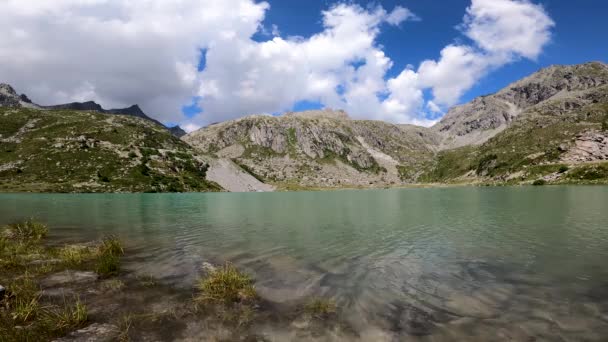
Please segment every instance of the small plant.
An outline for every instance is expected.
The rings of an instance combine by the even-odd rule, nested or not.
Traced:
[[[106,277],[115,276],[119,274],[120,268],[120,258],[114,254],[104,253],[98,256],[97,264],[95,270],[99,275]]]
[[[537,179],[539,180],[535,180],[532,184],[532,185],[537,186],[542,186],[547,184],[547,182],[543,179]]]
[[[310,314],[315,317],[322,318],[332,314],[336,313],[337,307],[335,301],[329,299],[321,298],[315,298],[305,306],[305,310]]]
[[[59,250],[59,257],[66,263],[70,265],[77,266],[82,264],[93,257],[93,253],[89,247],[83,246],[66,246]]]
[[[247,275],[240,272],[231,263],[226,263],[224,266],[214,271],[207,277],[199,281],[198,288],[201,292],[197,298],[198,301],[203,301],[220,302],[226,304],[244,302],[257,298],[257,294],[253,285],[252,279]]]
[[[124,249],[120,241],[117,237],[113,236],[109,236],[104,238],[101,243],[99,247],[99,254],[110,254],[118,256],[122,256],[124,253]]]
[[[47,226],[39,222],[30,219],[23,222],[12,224],[8,226],[5,230],[4,235],[10,239],[22,241],[32,241],[36,242],[41,240],[43,238],[48,234],[48,230]]]
[[[566,173],[569,169],[569,167],[565,165],[564,165],[560,166],[560,167],[558,171],[561,174]]]
[[[40,308],[39,302],[40,296],[40,290],[29,273],[26,272],[22,277],[16,279],[7,287],[6,304],[12,318],[17,324],[21,324],[29,322],[39,314]]]
[[[83,326],[88,320],[88,314],[87,307],[78,298],[74,304],[64,303],[63,307],[56,309],[49,309],[44,312],[42,320],[43,324],[48,327],[49,330],[61,333],[65,333],[67,332]]]
[[[120,270],[120,256],[124,255],[124,250],[119,240],[115,236],[110,236],[103,239],[98,249],[96,271],[99,275],[107,277],[117,275]]]
[[[131,340],[130,337],[130,332],[133,322],[133,317],[130,315],[125,315],[120,318],[118,326],[119,328],[119,333],[117,337],[117,341],[124,342],[128,342]]]

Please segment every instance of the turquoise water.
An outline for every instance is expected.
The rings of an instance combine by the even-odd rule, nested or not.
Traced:
[[[138,273],[149,274],[175,286],[190,288],[199,274],[202,262],[220,263],[228,260],[254,276],[260,293],[269,301],[292,302],[311,296],[327,296],[335,299],[353,324],[366,332],[429,336],[438,339],[466,338],[483,340],[492,336],[511,338],[583,339],[600,340],[608,336],[608,187],[524,187],[478,188],[455,188],[319,192],[230,194],[89,194],[85,195],[43,194],[0,194],[0,224],[33,216],[50,224],[52,242],[87,241],[108,234],[120,235],[129,250],[126,267]]]

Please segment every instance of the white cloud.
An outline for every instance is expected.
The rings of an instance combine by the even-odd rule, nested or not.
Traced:
[[[550,30],[555,24],[540,5],[536,5],[526,0],[473,0],[471,5],[467,10],[465,21],[465,33],[484,50],[494,54],[520,55],[530,59],[536,59],[545,45],[550,39]]]
[[[392,25],[396,26],[407,20],[419,21],[421,19],[408,9],[401,6],[397,6],[386,18],[386,22]]]
[[[271,113],[289,110],[298,101],[318,101],[326,106],[347,110],[353,117],[428,125],[434,122],[424,118],[424,111],[438,112],[455,102],[482,77],[493,69],[522,57],[535,59],[550,39],[550,29],[554,24],[541,7],[525,0],[473,0],[466,13],[461,30],[473,44],[447,45],[437,61],[423,61],[417,69],[409,65],[394,78],[386,78],[394,63],[376,41],[384,26],[419,20],[409,9],[399,6],[388,12],[380,6],[364,8],[353,4],[339,3],[322,13],[323,30],[309,37],[284,37],[275,25],[264,26],[264,16],[270,8],[269,3],[252,0],[186,0],[176,1],[154,0],[0,0],[0,30],[6,33],[0,41],[0,75],[34,100],[44,104],[74,101],[96,100],[106,107],[127,106],[137,102],[153,117],[169,122],[180,122],[190,130],[202,125],[255,113]],[[189,120],[181,114],[181,107],[200,95],[201,114]],[[267,33],[269,39],[261,42],[251,39],[256,32]],[[205,68],[201,73],[197,69],[201,51],[205,53]],[[433,92],[433,99],[425,103],[424,92],[427,88]]]
[[[255,33],[269,5],[263,2],[255,3],[249,0],[188,0],[176,1],[154,0],[125,1],[119,0],[2,0],[0,4],[0,31],[5,33],[0,41],[0,77],[41,104],[52,104],[71,101],[96,100],[106,107],[119,107],[139,103],[146,112],[159,119],[167,121],[182,121],[181,106],[189,102],[198,89],[197,67],[201,48],[210,47],[220,36],[250,36]]]
[[[554,24],[542,7],[525,0],[472,0],[471,6],[467,8],[462,30],[475,44],[474,46],[464,45],[450,45],[441,50],[441,58],[437,61],[424,61],[419,68],[421,83],[424,87],[432,89],[434,97],[433,105],[450,106],[458,102],[462,95],[468,90],[481,78],[494,69],[514,61],[521,57],[536,59],[550,39],[551,35],[551,29]]]

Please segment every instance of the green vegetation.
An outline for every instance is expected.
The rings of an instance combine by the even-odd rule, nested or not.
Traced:
[[[212,272],[207,277],[200,280],[197,287],[200,292],[196,299],[198,302],[213,302],[227,304],[251,301],[258,297],[253,284],[253,280],[247,275],[242,273],[229,263],[227,263],[222,267]]]
[[[119,240],[115,237],[111,236],[104,239],[98,249],[97,261],[95,270],[100,275],[106,277],[119,275],[120,267],[120,257],[124,254],[124,250]]]
[[[11,224],[6,228],[3,234],[6,237],[10,239],[16,240],[22,243],[29,242],[38,242],[48,234],[48,228],[43,224],[39,222],[34,221],[32,218],[23,222]]]
[[[543,179],[537,179],[539,180],[535,180],[532,184],[532,185],[537,186],[542,186],[547,184],[547,182]]]
[[[171,135],[168,131],[153,123],[135,117],[110,115],[93,112],[63,110],[43,111],[21,108],[0,107],[0,134],[4,140],[0,144],[0,190],[6,192],[171,192],[198,191],[220,191],[217,185],[206,180],[207,165],[195,157],[196,153],[190,146]]]
[[[114,267],[119,263],[118,257],[124,252],[120,242],[114,237],[105,238],[97,247],[79,246],[66,246],[59,248],[44,247],[43,240],[48,232],[47,226],[30,218],[23,222],[12,224],[0,229],[0,283],[6,286],[6,294],[0,303],[0,341],[37,341],[50,340],[64,335],[68,332],[83,326],[88,320],[87,306],[78,298],[64,298],[63,303],[56,303],[42,297],[39,281],[48,274],[75,268],[85,270],[95,269],[95,265],[103,263],[108,254],[116,258],[113,262]],[[46,263],[45,260],[57,260],[61,262]]]
[[[604,163],[593,164],[580,166],[572,170],[567,174],[567,178],[574,181],[589,181],[593,183],[608,180],[608,163],[604,162]]]

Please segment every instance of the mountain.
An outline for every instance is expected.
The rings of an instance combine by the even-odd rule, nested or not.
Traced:
[[[7,85],[0,85],[0,191],[121,192],[146,191],[268,191],[276,189],[347,188],[389,187],[416,184],[544,184],[608,184],[608,65],[599,62],[545,68],[492,94],[453,108],[434,126],[429,128],[366,120],[352,120],[346,112],[327,109],[285,114],[281,116],[255,115],[212,125],[177,138],[185,132],[178,127],[168,129],[149,119],[138,106],[121,109],[106,110],[94,102],[75,103],[42,108]]]
[[[345,112],[328,110],[291,113],[279,116],[256,115],[208,126],[185,136],[183,141],[222,160],[233,162],[257,178],[282,188],[349,187],[381,187],[416,183],[455,182],[478,183],[529,183],[539,180],[556,183],[608,182],[608,135],[606,131],[608,116],[608,66],[600,61],[572,66],[551,66],[512,84],[495,94],[477,98],[469,103],[452,108],[439,123],[430,128],[385,123],[376,121],[351,120]]]
[[[432,160],[438,140],[438,135],[424,128],[406,125],[395,125],[383,122],[352,120],[343,111],[322,110],[286,114],[280,117],[261,115],[251,116],[210,126],[184,136],[184,141],[221,159],[231,160],[259,179],[286,187],[358,186],[365,187],[372,185],[395,185],[401,183],[400,173],[405,169],[416,170]],[[409,176],[413,180],[416,175],[415,171]]]
[[[144,113],[138,105],[134,105],[127,108],[117,109],[111,109],[107,110],[102,108],[102,106],[92,101],[86,102],[76,102],[65,104],[56,105],[48,106],[42,106],[42,108],[50,110],[65,110],[88,111],[96,111],[101,113],[132,116],[144,119],[153,122],[162,127],[166,127],[162,123],[156,120],[151,118]]]
[[[144,113],[138,105],[134,105],[127,108],[106,110],[100,105],[93,101],[81,102],[75,102],[64,104],[46,106],[42,106],[35,104],[24,94],[20,95],[8,84],[0,83],[0,106],[9,107],[17,107],[41,109],[52,110],[94,111],[107,114],[123,115],[136,117],[150,121],[164,128],[166,128],[162,123],[150,117]],[[180,138],[186,134],[181,128],[177,129],[175,127],[168,130],[177,137]]]
[[[179,138],[180,138],[186,135],[188,133],[179,126],[174,126],[168,128],[171,133],[175,136]]]
[[[521,114],[538,105],[547,101],[558,99],[571,99],[575,102],[580,102],[580,94],[590,89],[597,89],[608,84],[607,69],[606,64],[599,62],[593,62],[580,65],[568,66],[552,66],[514,83],[493,95],[479,97],[466,104],[452,108],[433,129],[443,137],[441,146],[445,149],[471,145],[482,144],[511,125],[514,120]]]
[[[23,107],[14,101],[14,96],[9,101],[3,96],[0,108],[0,191],[5,192],[174,192],[199,191],[217,191],[221,189],[218,185],[206,179],[209,158],[202,155],[155,123],[126,115],[109,115],[92,111],[83,111],[66,109],[46,110]]]

